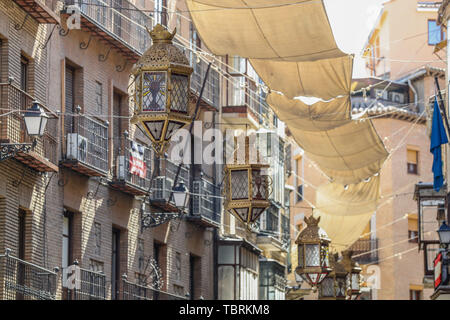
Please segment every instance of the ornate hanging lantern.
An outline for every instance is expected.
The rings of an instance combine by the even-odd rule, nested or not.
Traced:
[[[190,76],[193,71],[185,54],[171,42],[176,33],[176,29],[171,33],[158,23],[151,32],[147,29],[154,43],[142,56],[134,66],[131,72],[134,79],[134,95],[135,111],[131,123],[138,125],[143,132],[150,138],[157,153],[163,154],[173,134],[179,129],[192,122],[189,112]]]
[[[305,218],[306,228],[302,230],[296,240],[296,244],[298,245],[298,266],[295,272],[298,274],[313,288],[317,287],[331,271],[328,254],[330,240],[324,230],[319,227],[320,217],[316,219],[312,216]]]
[[[353,251],[348,250],[343,252],[343,263],[348,273],[347,276],[347,294],[350,299],[357,296],[362,293],[360,287],[361,279],[361,273],[362,269],[357,262],[352,260]]]
[[[224,185],[225,199],[225,209],[235,216],[246,225],[253,224],[265,210],[270,206],[269,199],[270,189],[268,172],[269,164],[259,164],[259,153],[257,156],[257,163],[253,164],[249,163],[249,137],[245,138],[245,161],[242,165],[237,163],[237,152],[235,152],[235,163],[226,165],[224,169],[225,173],[225,181]],[[237,138],[235,138],[235,145],[237,145]]]
[[[348,273],[343,263],[339,261],[339,255],[340,254],[336,253],[330,256],[330,264],[333,269],[325,278],[320,285],[319,294],[319,299],[328,300],[345,300],[347,296],[347,277]]]

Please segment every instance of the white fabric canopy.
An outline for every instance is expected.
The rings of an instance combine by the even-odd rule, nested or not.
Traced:
[[[351,90],[351,84],[353,64],[353,55],[347,55],[342,57],[312,61],[298,62],[270,61],[258,59],[252,59],[251,63],[255,70],[267,86],[273,90],[283,92],[284,95],[291,99],[297,96],[306,96],[319,97],[325,100],[329,100],[338,96],[348,95]]]
[[[325,9],[321,0],[231,0],[187,0],[187,4],[195,26],[209,50],[218,55],[236,55],[247,58],[292,61],[308,61],[340,57],[347,55],[339,50],[334,39]]]
[[[371,178],[369,181],[351,185],[346,188],[342,185],[334,183],[329,183],[318,188],[316,195],[316,200],[317,208],[314,213],[321,217],[320,226],[325,230],[332,241],[331,245],[333,249],[340,251],[344,250],[354,243],[360,236],[369,222],[371,217],[376,210],[380,199],[380,175]]]
[[[308,105],[299,100],[290,100],[283,96],[272,92],[266,100],[280,119],[285,122],[299,146],[305,151],[308,157],[317,163],[323,172],[336,182],[343,184],[353,184],[369,177],[380,171],[382,164],[388,155],[383,143],[376,132],[371,121],[367,119],[363,121],[352,121],[350,113],[350,97],[337,98],[329,102],[318,102],[312,105]]]

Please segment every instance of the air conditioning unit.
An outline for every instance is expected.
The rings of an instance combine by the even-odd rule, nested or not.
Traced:
[[[402,93],[392,92],[392,101],[398,103],[402,104],[403,102],[404,104],[404,95]]]
[[[69,133],[67,136],[67,159],[73,160],[77,160],[82,162],[86,162],[87,158],[88,140],[88,139],[76,133]]]
[[[169,201],[169,197],[171,193],[171,191],[173,187],[173,183],[172,179],[168,178],[165,176],[157,176],[152,182],[152,200],[161,201]]]
[[[375,95],[377,99],[388,100],[388,92],[387,90],[379,89],[375,89]]]
[[[125,180],[126,178],[125,160],[125,156],[122,155],[117,157],[116,166],[116,176],[117,180]]]

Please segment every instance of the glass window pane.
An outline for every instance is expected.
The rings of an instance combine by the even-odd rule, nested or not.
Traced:
[[[220,266],[218,269],[218,296],[219,300],[233,300],[234,298],[234,267],[230,266]]]
[[[219,245],[218,256],[218,264],[234,264],[234,246],[226,245],[221,245],[220,247]]]

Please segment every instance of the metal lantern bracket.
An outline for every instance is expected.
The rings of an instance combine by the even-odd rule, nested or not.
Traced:
[[[163,224],[173,219],[180,218],[180,215],[181,216],[179,212],[163,212],[159,213],[149,212],[144,212],[143,210],[142,214],[141,221],[142,228],[153,228]]]

